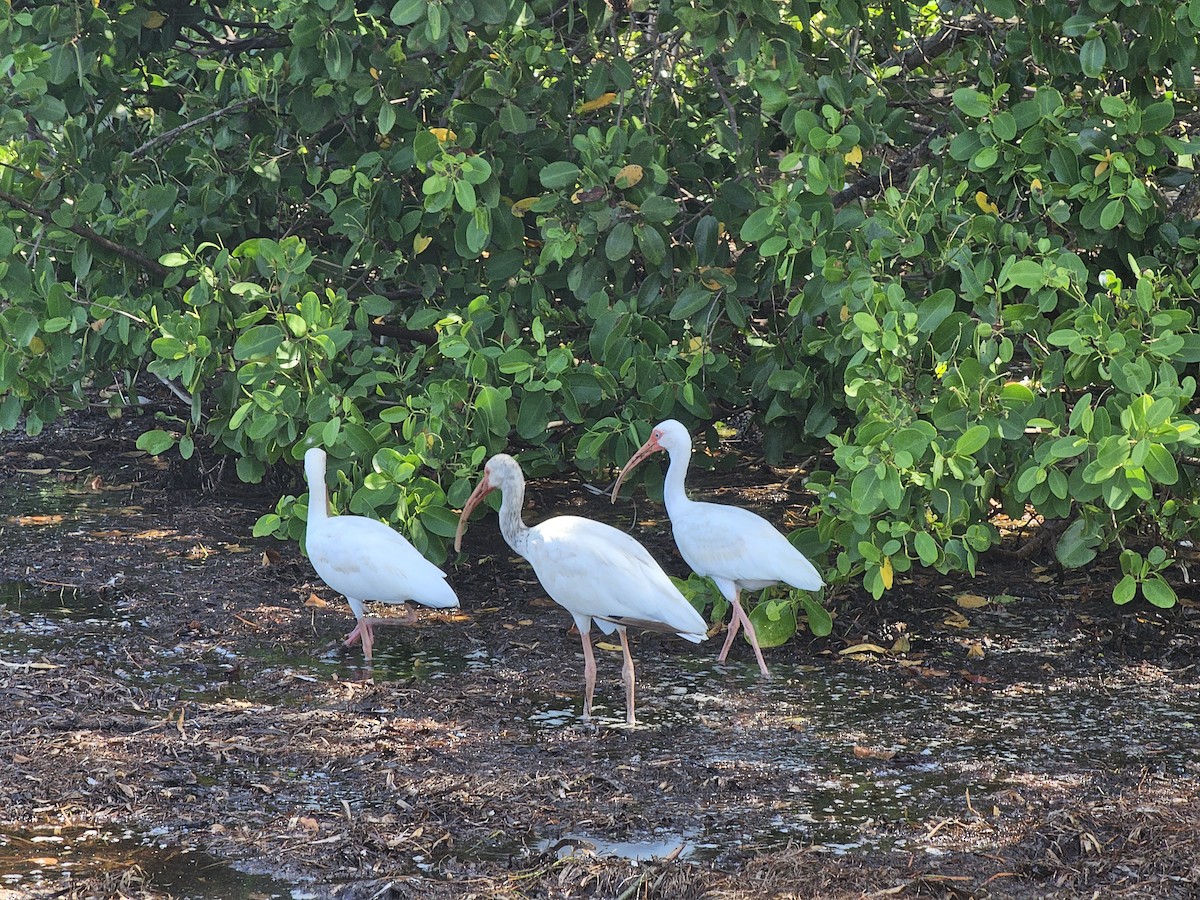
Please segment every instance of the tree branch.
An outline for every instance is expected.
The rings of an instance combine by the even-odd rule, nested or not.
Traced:
[[[153,149],[161,145],[172,142],[180,135],[190,130],[215,119],[257,103],[257,98],[246,98],[182,124],[153,138],[134,150],[130,156],[134,159],[140,158]]]
[[[900,66],[902,70],[907,72],[920,67],[946,52],[968,37],[989,32],[994,28],[992,22],[970,15],[966,22],[960,19],[946,26],[931,38],[909,49],[901,55],[890,60],[890,64]],[[965,8],[960,8],[961,12],[966,12]]]
[[[428,346],[434,346],[437,342],[436,333],[429,331],[417,331],[389,323],[370,322],[368,326],[370,333],[377,337],[387,337],[399,340],[403,340]]]
[[[76,223],[65,229],[104,249],[133,263],[163,279],[167,278],[173,270],[130,248],[119,244],[101,235],[89,227]],[[53,224],[52,212],[35,207],[20,198],[0,189],[0,200],[44,222]]]
[[[833,196],[832,201],[834,208],[840,208],[855,200],[877,195],[888,187],[906,180],[911,170],[926,160],[930,156],[929,147],[933,139],[943,134],[946,130],[944,125],[936,128],[924,137],[921,142],[900,158],[891,166],[883,170],[879,175],[863,178]]]

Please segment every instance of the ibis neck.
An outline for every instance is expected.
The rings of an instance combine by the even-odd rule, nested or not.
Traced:
[[[522,520],[521,513],[523,506],[525,489],[523,483],[503,492],[501,507],[499,513],[499,522],[502,535],[506,542],[515,552],[524,557],[528,541],[529,529]]]
[[[688,448],[679,452],[670,452],[669,457],[669,464],[665,478],[664,487],[664,500],[669,516],[673,516],[691,502],[686,495],[685,484],[685,479],[690,459],[691,450]]]
[[[314,468],[307,472],[309,493],[307,519],[307,523],[311,524],[325,521],[328,517],[328,501],[324,467]]]

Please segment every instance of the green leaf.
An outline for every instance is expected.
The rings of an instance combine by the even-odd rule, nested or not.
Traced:
[[[475,409],[482,423],[487,431],[499,437],[507,436],[509,429],[506,400],[499,389],[490,385],[484,385],[480,390],[475,401]]]
[[[794,602],[768,600],[759,603],[749,614],[749,619],[753,626],[760,648],[779,647],[795,634],[797,628],[796,609]],[[749,634],[744,634],[743,639],[749,644]]]
[[[1123,605],[1129,602],[1135,597],[1137,589],[1137,582],[1133,576],[1126,574],[1114,587],[1112,593],[1112,597],[1114,604]]]
[[[743,222],[740,232],[740,236],[743,241],[754,243],[758,242],[769,236],[775,231],[778,214],[778,208],[773,207],[763,207],[755,211]]]
[[[1149,602],[1157,607],[1164,608],[1172,608],[1178,600],[1175,590],[1160,576],[1156,575],[1145,580],[1142,584],[1142,593]]]
[[[714,216],[706,215],[701,218],[696,227],[694,238],[694,245],[698,266],[709,266],[716,265],[717,242],[719,229],[718,221]]]
[[[632,251],[634,239],[633,227],[627,222],[618,222],[609,234],[605,244],[605,255],[611,261],[616,262],[628,259]]]
[[[1178,481],[1178,470],[1173,455],[1163,444],[1151,443],[1148,448],[1147,456],[1144,462],[1145,471],[1156,483],[1172,485]]]
[[[160,256],[158,261],[161,265],[172,268],[180,267],[188,264],[189,258],[182,253],[176,252],[168,252]]]
[[[972,456],[986,445],[992,436],[992,429],[985,425],[980,424],[971,427],[958,438],[955,445],[955,454],[962,456]]]
[[[252,327],[238,338],[234,346],[234,357],[242,361],[272,357],[286,337],[279,326],[272,324],[265,324]]]
[[[558,161],[550,164],[541,170],[539,177],[541,183],[547,190],[555,190],[572,187],[576,184],[582,172],[580,168],[572,163],[564,161]]]
[[[1071,523],[1061,536],[1055,548],[1056,559],[1066,568],[1078,568],[1089,563],[1095,558],[1100,540],[1100,535],[1087,530],[1087,523],[1081,518]]]
[[[136,441],[137,448],[155,456],[162,454],[172,448],[176,442],[173,435],[160,429],[142,433]]]
[[[807,594],[802,594],[801,600],[808,622],[809,631],[816,637],[825,637],[832,633],[833,623],[832,617],[826,609],[812,597]]]
[[[1143,133],[1154,134],[1160,132],[1174,121],[1175,115],[1174,106],[1170,100],[1165,100],[1151,104],[1142,111],[1141,123]]]
[[[406,26],[414,23],[421,18],[428,4],[425,0],[398,0],[391,9],[390,17],[393,23],[399,26]]]
[[[1022,259],[1003,270],[1004,282],[1000,288],[1004,290],[1013,285],[1031,290],[1041,287],[1045,278],[1043,266],[1034,260]]]
[[[635,228],[638,247],[646,262],[651,266],[658,266],[666,259],[666,246],[663,238],[657,228],[648,224],[638,224]]]
[[[259,538],[269,536],[275,534],[279,531],[282,524],[282,519],[277,513],[267,513],[260,517],[254,524],[252,533],[254,538]]]
[[[529,118],[523,110],[511,104],[507,104],[500,109],[499,120],[501,128],[512,134],[524,134],[531,130],[532,124]]]
[[[914,545],[919,558],[922,564],[927,567],[935,564],[938,558],[939,552],[936,540],[927,532],[921,531],[916,533],[914,540]]]
[[[396,121],[396,112],[394,106],[389,102],[385,101],[381,106],[378,114],[377,127],[380,134],[385,136],[389,134]]]
[[[678,206],[674,200],[658,195],[651,195],[642,200],[639,209],[640,214],[648,221],[663,223],[670,222],[678,214]]]
[[[1106,62],[1107,53],[1105,44],[1102,36],[1097,35],[1085,41],[1079,55],[1081,67],[1084,75],[1093,78],[1098,78],[1103,72]]]
[[[972,88],[964,87],[956,90],[953,95],[954,105],[965,115],[972,118],[981,119],[988,115],[992,108],[990,99],[984,94]]]
[[[701,310],[706,308],[713,300],[713,293],[698,285],[693,284],[684,289],[676,300],[669,314],[671,320],[681,320],[689,318]]]
[[[1124,201],[1120,198],[1114,198],[1107,203],[1103,208],[1100,215],[1099,222],[1102,229],[1107,230],[1115,229],[1121,222],[1124,216],[1125,210],[1125,206]]]

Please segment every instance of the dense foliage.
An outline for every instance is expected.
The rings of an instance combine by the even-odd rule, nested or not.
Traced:
[[[625,461],[655,421],[672,415],[700,429],[746,408],[755,413],[770,461],[815,457],[816,532],[796,536],[834,582],[860,576],[877,596],[914,565],[969,572],[998,540],[996,515],[1044,517],[1063,566],[1083,566],[1114,542],[1124,550],[1114,600],[1176,601],[1165,578],[1176,541],[1197,532],[1197,287],[1193,149],[1200,0],[887,4],[761,0],[557,4],[540,0],[62,0],[53,4],[15,0],[0,25],[5,96],[0,125],[0,429],[38,430],[64,408],[100,397],[116,410],[139,403],[139,387],[160,378],[181,401],[142,437],[143,448],[209,460],[230,453],[249,482],[320,441],[342,474],[342,506],[395,521],[420,549],[438,559],[483,458],[514,445],[535,474],[570,463],[589,470]],[[299,536],[304,499],[287,496],[258,531]],[[771,621],[794,622],[786,604],[771,604]]]

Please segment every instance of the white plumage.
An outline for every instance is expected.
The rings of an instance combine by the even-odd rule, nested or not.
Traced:
[[[361,641],[365,657],[370,661],[374,642],[373,629],[374,624],[416,620],[411,610],[405,619],[375,619],[365,616],[364,602],[403,604],[409,601],[436,608],[457,607],[459,602],[444,573],[420,554],[404,537],[382,522],[361,516],[330,516],[326,488],[326,452],[319,448],[310,448],[305,455],[305,469],[309,491],[306,542],[307,552],[314,568],[325,583],[345,596],[357,620],[356,626],[345,639],[345,646]]]
[[[717,659],[724,662],[739,628],[744,624],[763,676],[769,675],[753,626],[740,605],[741,590],[756,591],[782,581],[800,590],[817,591],[823,586],[822,578],[813,565],[768,521],[746,509],[720,504],[692,500],[687,497],[684,483],[691,452],[691,438],[686,428],[676,420],[667,420],[655,426],[650,437],[621,470],[611,495],[615,503],[620,486],[630,471],[653,453],[662,450],[668,453],[670,461],[664,485],[664,498],[677,546],[684,559],[696,573],[711,578],[732,607],[733,615],[726,641]]]
[[[629,535],[603,523],[576,516],[556,516],[530,528],[520,520],[526,483],[517,461],[505,454],[497,454],[487,462],[482,479],[463,507],[454,546],[459,549],[469,515],[486,494],[495,489],[501,490],[500,530],[509,546],[530,563],[549,596],[571,614],[580,632],[585,660],[584,716],[590,715],[596,675],[590,635],[592,621],[605,633],[618,632],[624,654],[623,676],[626,690],[627,722],[635,724],[635,681],[633,661],[625,631],[627,626],[674,633],[697,644],[706,638],[706,623],[641,544]]]

